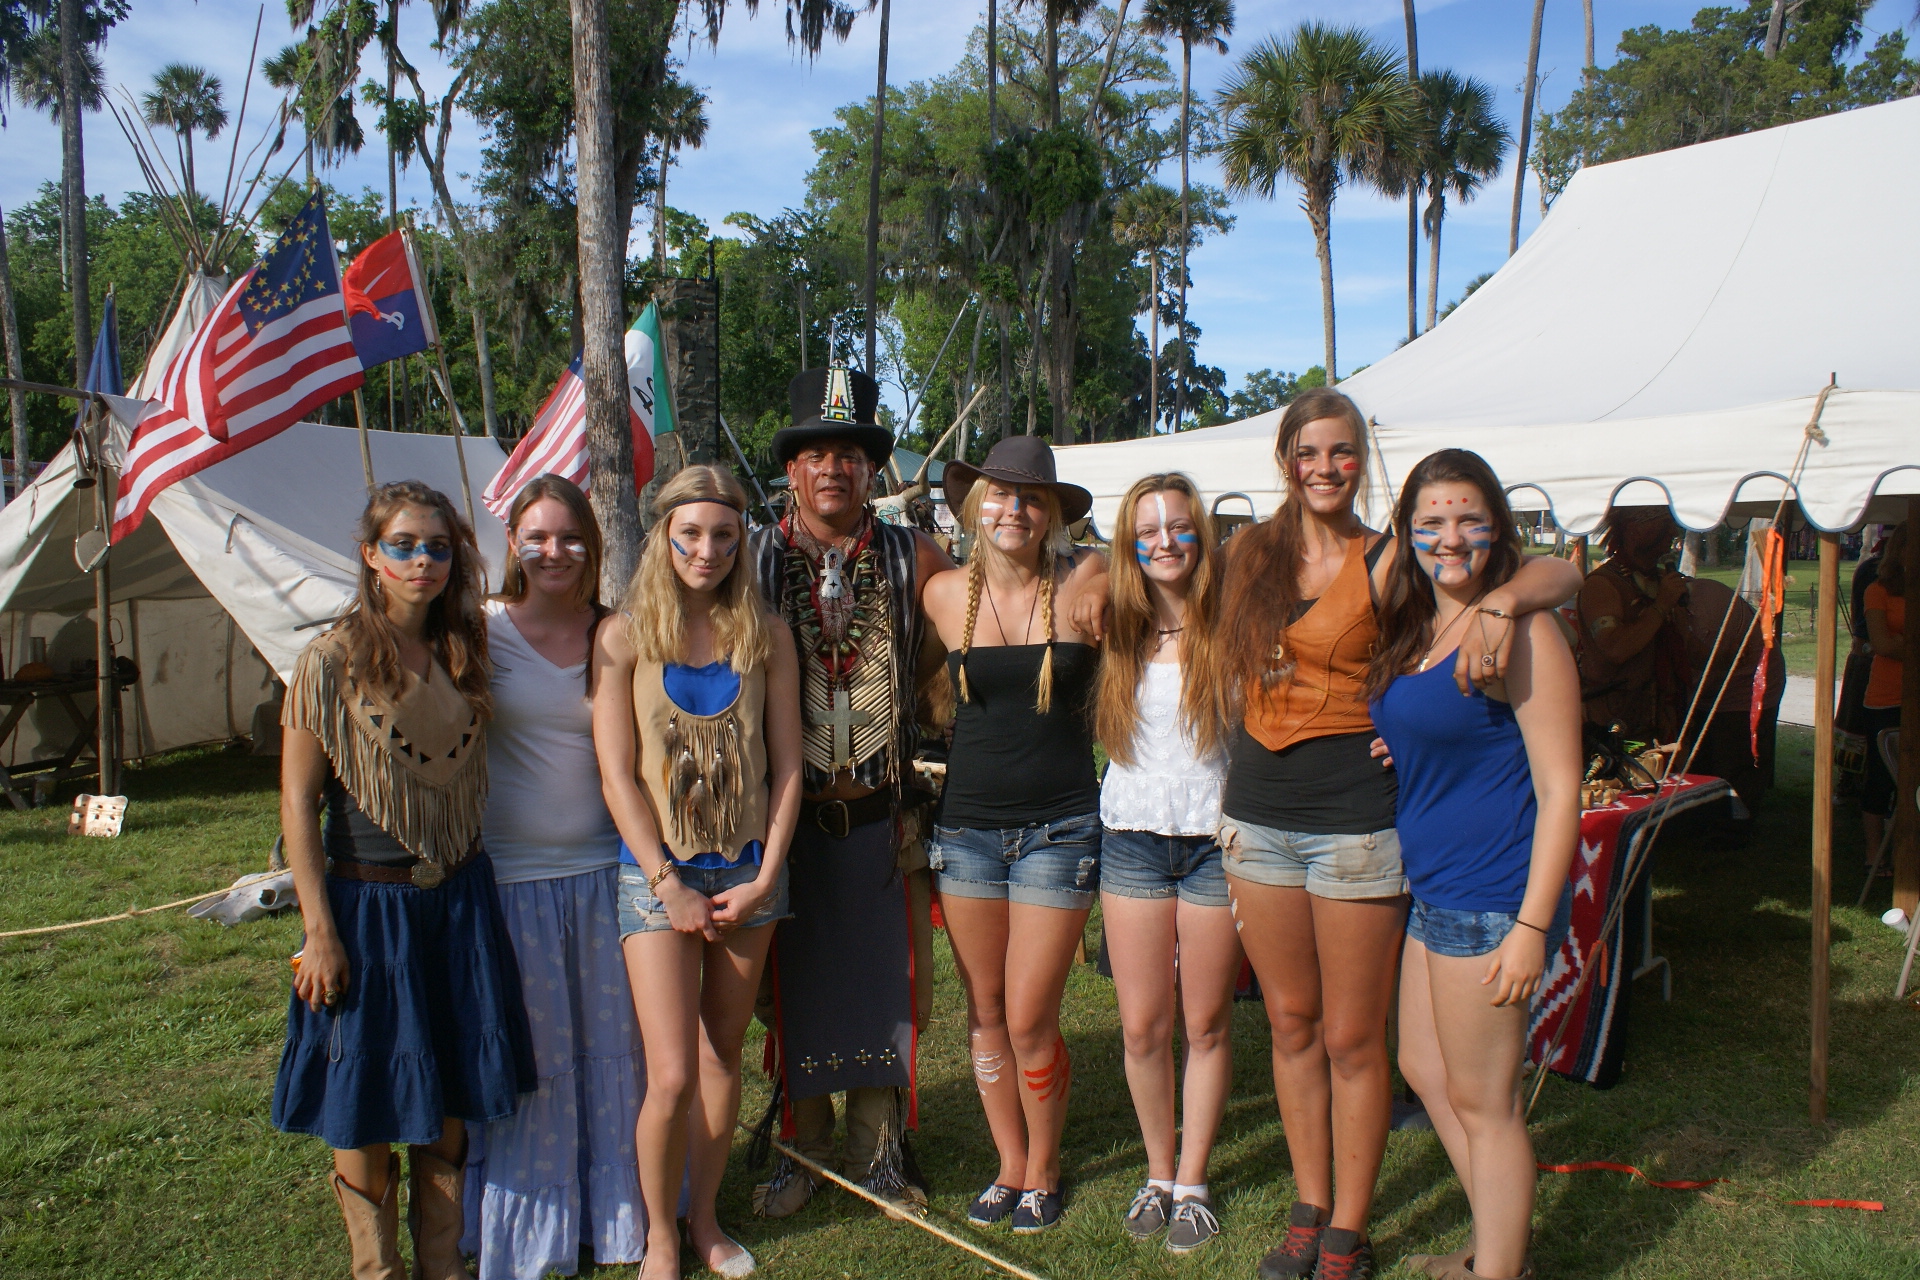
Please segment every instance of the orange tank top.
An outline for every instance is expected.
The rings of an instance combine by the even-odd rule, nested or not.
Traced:
[[[1275,753],[1304,740],[1372,730],[1365,690],[1366,673],[1378,632],[1362,536],[1351,540],[1336,579],[1309,609],[1281,633],[1279,664],[1286,674],[1270,688],[1249,689],[1244,725],[1250,736]]]

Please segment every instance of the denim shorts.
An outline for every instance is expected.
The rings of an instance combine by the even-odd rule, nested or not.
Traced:
[[[1102,892],[1130,898],[1155,899],[1177,898],[1197,906],[1230,907],[1220,847],[1214,836],[1180,836],[1144,831],[1106,828],[1101,844],[1100,885]]]
[[[1100,878],[1102,827],[1097,812],[1024,827],[1004,829],[959,828],[935,825],[927,857],[941,894],[1076,910],[1090,909]]]
[[[1365,834],[1320,834],[1289,832],[1230,819],[1222,821],[1219,835],[1227,875],[1272,887],[1303,888],[1318,897],[1340,900],[1360,900],[1393,897],[1407,892],[1397,832],[1392,828]]]
[[[1457,958],[1474,958],[1494,952],[1516,925],[1518,912],[1476,911],[1446,908],[1431,905],[1416,898],[1412,905],[1406,928],[1407,936],[1423,945],[1431,953]],[[1546,953],[1550,960],[1565,940],[1570,927],[1572,892],[1570,884],[1564,888],[1546,933]]]
[[[672,926],[663,903],[648,886],[646,870],[623,862],[619,867],[618,911],[620,936],[671,930]],[[709,898],[725,890],[752,882],[760,872],[760,864],[744,861],[738,865],[726,868],[703,868],[679,865],[676,873],[683,884]],[[787,869],[783,864],[775,891],[750,918],[737,927],[756,928],[789,917]]]

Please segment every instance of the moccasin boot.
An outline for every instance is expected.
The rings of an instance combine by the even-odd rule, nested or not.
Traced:
[[[769,1180],[754,1187],[751,1200],[752,1210],[756,1215],[775,1219],[788,1217],[798,1212],[808,1204],[822,1184],[812,1173],[785,1155],[780,1155]]]
[[[405,1273],[398,1248],[398,1189],[400,1174],[398,1156],[393,1156],[390,1163],[384,1197],[377,1203],[348,1183],[337,1173],[332,1175],[331,1184],[345,1221],[352,1254],[352,1280],[404,1280]]]
[[[464,1224],[462,1198],[465,1173],[464,1162],[450,1162],[423,1145],[409,1147],[409,1196],[408,1225],[415,1249],[411,1280],[470,1280],[458,1245]]]
[[[1431,1255],[1420,1253],[1405,1255],[1401,1263],[1414,1272],[1438,1280],[1453,1274],[1467,1266],[1473,1255],[1473,1246],[1470,1240],[1467,1246],[1445,1255]]]

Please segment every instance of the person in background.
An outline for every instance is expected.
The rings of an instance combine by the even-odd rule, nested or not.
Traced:
[[[584,1245],[598,1265],[641,1261],[646,1235],[634,1146],[642,1083],[639,1033],[620,946],[618,907],[618,834],[601,793],[592,729],[589,660],[594,633],[608,611],[599,600],[602,535],[584,492],[559,475],[534,478],[514,499],[507,517],[508,560],[500,593],[486,605],[494,716],[489,728],[491,786],[484,828],[502,906],[518,957],[533,1029],[539,1088],[512,1117],[484,1126],[469,1158],[476,1195],[467,1252],[478,1254],[480,1280],[541,1280],[547,1273],[574,1274]]]
[[[1620,725],[1623,739],[1651,744],[1676,742],[1694,688],[1695,658],[1692,627],[1686,616],[1690,580],[1666,564],[1681,530],[1664,508],[1611,508],[1603,543],[1609,558],[1586,577],[1579,590],[1580,668],[1583,684],[1590,694],[1584,714],[1598,726]]]
[[[1909,526],[1903,521],[1886,540],[1876,578],[1863,594],[1863,611],[1873,665],[1862,701],[1861,732],[1867,740],[1866,774],[1861,800],[1866,852],[1870,861],[1878,852],[1894,809],[1896,781],[1879,749],[1878,740],[1881,731],[1899,728],[1904,676],[1904,602]]]
[[[1580,683],[1572,655],[1548,612],[1517,619],[1485,602],[1492,591],[1510,580],[1525,558],[1502,488],[1490,468],[1473,452],[1450,448],[1417,463],[1403,486],[1393,532],[1404,548],[1382,596],[1379,640],[1367,673],[1372,717],[1399,774],[1396,829],[1412,893],[1400,984],[1399,1056],[1402,1073],[1421,1097],[1466,1193],[1474,1217],[1471,1243],[1453,1256],[1410,1256],[1408,1266],[1443,1280],[1526,1276],[1536,1173],[1520,1086],[1530,1008],[1548,960],[1566,936],[1571,909],[1569,873],[1578,836],[1582,761]],[[1451,677],[1451,658],[1466,633],[1514,632],[1505,676],[1461,698]]]
[[[1088,582],[1106,577],[1103,556],[1073,547],[1066,528],[1091,508],[1088,490],[1058,482],[1051,450],[1039,437],[1015,436],[996,443],[980,467],[952,461],[943,478],[949,505],[974,541],[967,566],[937,575],[926,585],[926,611],[946,647],[956,706],[947,780],[928,853],[957,967],[966,992],[972,1067],[999,1158],[999,1172],[968,1208],[971,1222],[988,1226],[1011,1217],[1015,1233],[1037,1234],[1058,1225],[1064,1202],[1060,1148],[1071,1084],[1071,1062],[1059,1025],[1064,986],[1099,883],[1101,828],[1089,705],[1099,662],[1094,640],[1071,619]]]
[[[401,1280],[397,1202],[400,1162],[392,1144],[407,1143],[415,1278],[464,1280],[460,1247],[467,1126],[504,1120],[537,1082],[519,967],[480,834],[487,795],[486,733],[491,707],[489,650],[480,607],[481,567],[473,533],[445,496],[414,480],[382,485],[370,498],[355,531],[361,558],[357,593],[344,615],[300,654],[283,711],[281,821],[305,930],[289,1007],[287,1040],[275,1085],[271,1119],[283,1131],[316,1135],[335,1148],[331,1186],[347,1225],[355,1280]]]
[[[1135,1239],[1150,1239],[1165,1228],[1170,1252],[1192,1253],[1220,1232],[1207,1184],[1208,1157],[1231,1089],[1231,1012],[1242,952],[1235,932],[1217,832],[1226,769],[1224,708],[1216,655],[1222,565],[1212,523],[1193,481],[1182,474],[1143,477],[1122,498],[1114,527],[1132,533],[1133,555],[1116,555],[1110,570],[1111,622],[1102,653],[1095,728],[1112,761],[1102,785],[1101,898],[1105,935],[1122,1022],[1126,1073],[1147,1154],[1148,1178],[1128,1210],[1122,1226]],[[1182,1083],[1177,1091],[1172,1036],[1177,1015],[1182,1020],[1186,1053]],[[1184,1122],[1176,1127],[1176,1092]]]
[[[669,1280],[680,1274],[676,1207],[688,1178],[687,1234],[706,1268],[726,1278],[750,1275],[756,1260],[717,1223],[716,1201],[738,1115],[742,1045],[775,922],[787,914],[786,859],[800,800],[800,720],[797,661],[790,632],[765,606],[745,558],[745,493],[729,470],[701,464],[681,470],[653,499],[654,525],[617,623],[600,628],[593,654],[593,727],[603,793],[621,837],[619,926],[646,1059],[647,1087],[638,1122],[640,1187],[648,1214],[642,1277]]]
[[[1235,535],[1230,545],[1221,653],[1225,686],[1242,711],[1231,739],[1220,836],[1236,922],[1268,1007],[1275,1086],[1298,1189],[1285,1238],[1258,1265],[1263,1280],[1312,1275],[1321,1280],[1363,1280],[1375,1270],[1366,1228],[1391,1116],[1387,1025],[1406,911],[1405,880],[1394,822],[1395,775],[1370,757],[1374,733],[1364,679],[1378,636],[1374,599],[1397,560],[1392,539],[1368,530],[1355,510],[1368,473],[1367,426],[1356,405],[1338,390],[1313,389],[1296,398],[1281,417],[1275,451],[1287,496],[1273,516]],[[1511,617],[1557,606],[1579,590],[1579,570],[1552,557],[1535,557],[1482,603]],[[1460,644],[1453,675],[1460,691],[1503,675],[1510,635],[1485,648],[1476,632]]]

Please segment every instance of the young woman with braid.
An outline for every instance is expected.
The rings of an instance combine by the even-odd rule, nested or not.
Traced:
[[[1230,545],[1222,657],[1227,691],[1239,702],[1241,723],[1231,739],[1220,836],[1240,938],[1261,983],[1269,1014],[1275,1087],[1299,1191],[1285,1239],[1259,1263],[1263,1280],[1314,1275],[1320,1280],[1362,1280],[1375,1271],[1366,1229],[1390,1121],[1390,1071],[1385,1033],[1408,901],[1395,824],[1396,778],[1368,753],[1375,735],[1367,704],[1366,672],[1379,635],[1375,606],[1397,559],[1394,539],[1367,529],[1354,508],[1368,475],[1367,423],[1348,396],[1324,387],[1303,393],[1283,413],[1275,449],[1287,494],[1276,514],[1234,537]],[[1455,679],[1462,692],[1503,675],[1517,615],[1557,605],[1577,593],[1581,575],[1568,563],[1543,557],[1530,562],[1476,605],[1489,626],[1469,628],[1455,658]]]
[[[755,1259],[717,1223],[716,1201],[739,1111],[743,1041],[776,921],[788,915],[787,857],[802,796],[798,661],[790,630],[764,603],[745,552],[745,493],[729,470],[700,464],[679,472],[654,499],[655,524],[619,616],[598,629],[593,656],[593,727],[603,792],[620,835],[619,926],[646,1063],[646,1091],[638,1120],[639,1180],[648,1220],[642,1280],[670,1280],[681,1273],[676,1209],[688,1180],[688,1238],[707,1269],[722,1277],[744,1277],[756,1269]]]
[[[1114,527],[1122,538],[1131,533],[1132,555],[1116,555],[1109,575],[1112,615],[1102,657],[1095,727],[1112,760],[1102,786],[1101,898],[1107,945],[1124,1034],[1126,1072],[1147,1153],[1148,1177],[1122,1223],[1129,1236],[1145,1241],[1165,1229],[1170,1252],[1192,1253],[1220,1232],[1207,1189],[1207,1160],[1231,1087],[1231,1009],[1242,952],[1233,924],[1217,831],[1226,765],[1225,726],[1216,652],[1222,565],[1209,515],[1192,481],[1182,474],[1142,478],[1123,496]],[[1177,1143],[1173,1030],[1179,1018],[1186,1050]]]
[[[1011,1218],[1014,1232],[1041,1233],[1059,1222],[1063,1202],[1060,1151],[1072,1070],[1058,1024],[1065,983],[1098,884],[1101,830],[1088,703],[1099,663],[1093,639],[1072,622],[1074,607],[1106,570],[1102,556],[1072,547],[1066,525],[1087,513],[1092,495],[1057,481],[1050,449],[1036,437],[1014,437],[996,444],[981,467],[951,462],[944,481],[949,505],[973,541],[968,565],[930,578],[924,606],[948,651],[956,708],[947,780],[928,853],[966,998],[973,1069],[1001,1164],[992,1184],[973,1201],[968,1217],[981,1226]]]

